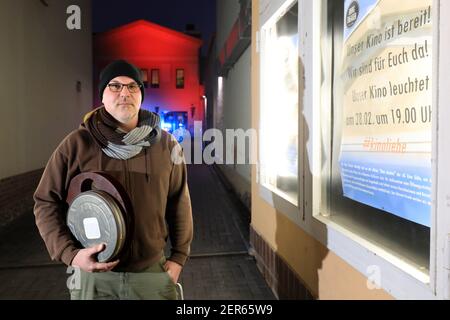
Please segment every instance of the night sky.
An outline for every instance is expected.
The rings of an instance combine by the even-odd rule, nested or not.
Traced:
[[[140,19],[144,19],[181,32],[185,31],[185,26],[190,23],[195,24],[196,30],[201,33],[204,44],[202,52],[205,53],[205,49],[211,36],[215,30],[215,0],[92,0],[93,16],[93,21],[92,25],[94,33],[106,31],[111,29]]]

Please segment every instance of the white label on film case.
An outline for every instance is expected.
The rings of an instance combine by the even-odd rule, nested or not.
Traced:
[[[87,239],[91,240],[94,239],[99,239],[101,235],[100,232],[99,224],[97,218],[85,218],[83,221],[84,228]]]

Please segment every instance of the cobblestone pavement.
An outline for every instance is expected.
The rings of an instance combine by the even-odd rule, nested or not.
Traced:
[[[194,218],[194,239],[191,249],[192,254],[185,266],[180,281],[183,285],[185,299],[198,300],[276,299],[258,271],[254,259],[248,255],[248,215],[238,201],[230,194],[219,180],[213,168],[205,165],[190,165],[188,171]],[[31,212],[20,217],[0,230],[0,299],[69,299],[66,283],[68,275],[65,266],[50,261],[43,242],[40,237],[34,224],[34,217]]]

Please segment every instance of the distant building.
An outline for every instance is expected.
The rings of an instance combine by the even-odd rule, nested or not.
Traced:
[[[117,59],[124,59],[136,65],[141,71],[145,86],[146,95],[142,108],[159,113],[162,117],[164,128],[169,131],[182,127],[189,129],[193,133],[194,121],[203,121],[204,115],[204,89],[200,81],[199,50],[202,44],[200,39],[185,34],[144,20],[139,20],[103,33],[94,34],[94,108],[102,104],[97,93],[99,72],[108,64]]]

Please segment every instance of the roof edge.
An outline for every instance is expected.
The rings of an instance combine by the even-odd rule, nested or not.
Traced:
[[[153,28],[163,32],[165,32],[177,37],[178,37],[196,44],[200,46],[203,44],[203,40],[193,37],[179,31],[174,30],[149,21],[144,19],[140,19],[121,26],[119,26],[103,32],[96,33],[96,35],[109,35],[124,31],[133,27],[141,25]]]

